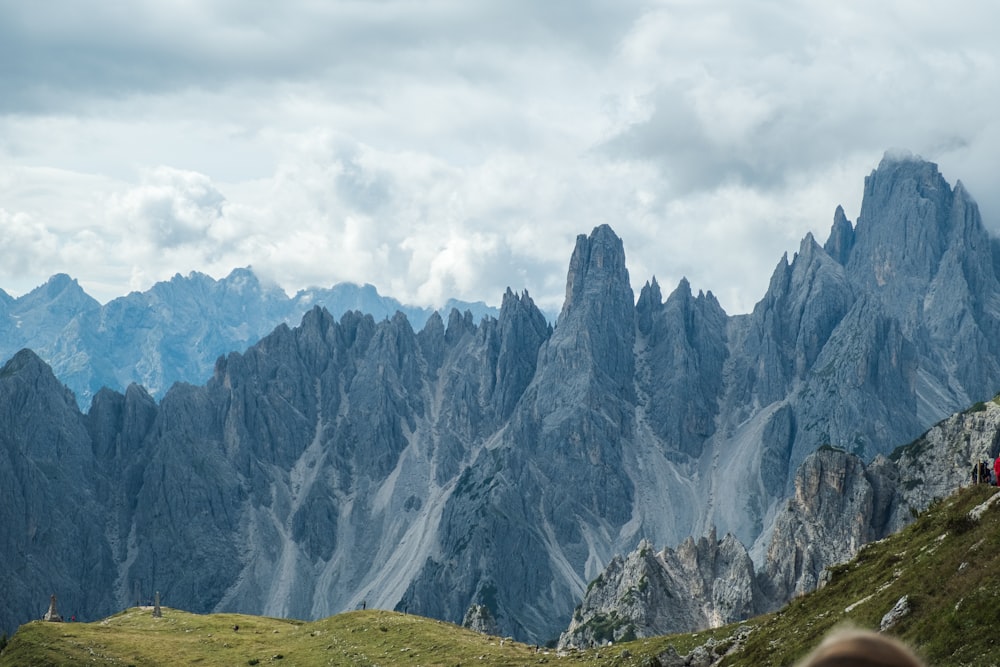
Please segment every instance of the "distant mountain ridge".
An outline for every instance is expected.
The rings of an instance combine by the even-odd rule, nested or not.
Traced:
[[[415,327],[422,327],[434,309],[403,305],[393,298],[380,295],[374,286],[341,283],[329,288],[308,288],[289,298],[279,286],[262,283],[250,268],[239,268],[218,281],[198,271],[157,283],[144,292],[134,292],[101,305],[67,274],[57,274],[29,293],[15,299],[0,289],[0,359],[7,360],[23,347],[31,348],[50,364],[58,377],[73,390],[82,409],[88,407],[93,396],[104,386],[120,391],[133,382],[141,385],[158,398],[176,381],[203,382],[209,377],[218,356],[246,349],[281,323],[294,324],[312,307],[323,306],[338,317],[352,309],[372,316],[377,320],[390,318],[397,312],[403,312]],[[488,315],[496,316],[499,311],[481,302],[471,303],[450,299],[441,310],[447,314],[453,309],[471,312],[476,322]]]
[[[294,328],[282,324],[249,348],[220,358],[205,385],[176,384],[157,402],[139,386],[98,392],[85,415],[36,354],[20,351],[0,372],[0,487],[10,496],[0,506],[0,525],[12,526],[0,553],[19,565],[0,575],[1,590],[13,590],[3,624],[22,619],[57,586],[68,605],[101,617],[141,593],[159,589],[173,605],[199,611],[224,609],[312,619],[359,605],[396,608],[459,622],[473,604],[487,609],[501,632],[532,641],[551,640],[566,628],[589,583],[618,555],[641,544],[675,545],[693,536],[732,534],[722,559],[764,568],[772,540],[787,533],[782,517],[805,461],[825,444],[866,461],[914,439],[944,416],[995,395],[1000,382],[1000,299],[995,248],[962,185],[951,188],[931,162],[885,158],[865,181],[865,199],[856,226],[838,210],[824,247],[807,235],[794,257],[780,259],[763,299],[750,314],[728,317],[711,293],[693,293],[685,280],[664,300],[654,279],[633,302],[622,242],[607,224],[577,238],[567,274],[566,300],[554,328],[526,293],[506,292],[498,315],[475,322],[471,313],[432,314],[418,331],[402,313],[380,320],[352,311],[338,318],[316,307]],[[698,543],[690,551],[712,555],[714,545]],[[721,597],[719,603],[739,607],[746,600]]]

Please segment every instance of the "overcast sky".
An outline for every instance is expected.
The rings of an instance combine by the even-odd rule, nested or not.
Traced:
[[[667,294],[684,275],[696,290],[713,291],[728,313],[748,312],[759,299],[782,252],[794,253],[807,231],[825,242],[838,203],[855,220],[865,178],[887,149],[906,149],[938,163],[949,183],[961,179],[974,196],[991,231],[1000,227],[1000,43],[995,34],[1000,12],[987,3],[754,1],[516,0],[495,1],[137,0],[127,3],[84,0],[0,1],[0,288],[17,297],[59,272],[69,273],[101,302],[193,269],[219,278],[244,265],[288,290],[364,281],[407,303],[438,306],[450,297],[498,304],[505,288],[526,289],[542,307],[557,312],[576,235],[608,222],[623,239],[634,289],[655,275]]]

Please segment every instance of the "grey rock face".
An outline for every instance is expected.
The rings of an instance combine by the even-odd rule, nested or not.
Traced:
[[[728,354],[726,335],[726,315],[712,293],[693,295],[686,279],[681,282],[665,303],[661,303],[659,286],[654,279],[643,288],[636,306],[638,322],[638,339],[636,347],[636,384],[642,409],[638,414],[661,441],[686,457],[699,458],[706,440],[714,434],[720,394],[723,386],[723,367]]]
[[[855,235],[854,228],[846,217],[842,206],[837,206],[834,216],[834,220],[828,240],[824,245],[824,249],[829,256],[843,266],[847,263],[854,245]]]
[[[759,600],[760,607],[778,608],[793,597],[812,591],[819,586],[827,566],[851,559],[864,544],[883,537],[895,528],[892,509],[896,502],[896,485],[880,484],[886,473],[875,479],[856,456],[838,450],[821,449],[808,457],[796,473],[794,495],[788,501],[785,511],[778,516],[758,583],[768,600]]]
[[[495,635],[499,634],[496,622],[487,606],[480,604],[472,604],[464,616],[462,626],[482,634],[491,635]]]
[[[891,610],[884,615],[880,623],[880,631],[885,632],[895,626],[901,620],[911,613],[912,609],[909,602],[908,596],[903,595],[896,603]]]
[[[696,541],[690,538],[674,550],[666,549],[656,554],[649,542],[641,542],[638,549],[625,557],[616,556],[600,576],[591,583],[583,603],[577,608],[569,628],[560,638],[559,647],[588,647],[660,634],[695,631],[747,618],[755,613],[754,568],[745,548],[730,534],[718,541],[714,532]]]
[[[85,425],[71,393],[53,377],[50,370],[32,351],[20,351],[0,369],[0,520],[4,537],[0,541],[0,559],[5,564],[0,579],[5,604],[0,605],[0,627],[11,633],[20,623],[42,617],[51,594],[57,593],[63,613],[68,617],[89,609],[111,610],[116,570],[101,518],[106,515],[90,482],[99,476],[89,446]]]
[[[899,492],[905,504],[917,510],[923,509],[936,499],[947,497],[957,488],[970,483],[972,466],[981,461],[987,461],[989,465],[1000,455],[1000,408],[995,399],[974,405],[966,411],[954,414],[938,423],[911,443],[892,452],[890,458],[900,477]]]

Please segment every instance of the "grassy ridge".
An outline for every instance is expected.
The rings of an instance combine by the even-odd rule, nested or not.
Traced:
[[[832,629],[844,624],[878,631],[883,617],[905,595],[911,610],[889,632],[913,646],[929,664],[941,667],[969,665],[983,666],[1000,664],[1000,502],[992,503],[977,521],[969,517],[969,511],[990,500],[996,500],[997,488],[982,486],[967,489],[927,510],[913,525],[893,537],[866,546],[851,562],[830,568],[831,582],[822,589],[794,601],[779,612],[753,621],[755,628],[740,651],[728,657],[722,665],[789,665],[813,647]]]
[[[972,487],[934,505],[900,534],[865,547],[853,561],[831,568],[831,582],[814,593],[798,598],[779,612],[738,624],[700,633],[647,639],[563,655],[474,633],[445,622],[379,610],[349,612],[311,623],[232,614],[200,615],[164,608],[162,619],[153,619],[149,610],[133,608],[97,623],[34,623],[21,626],[0,658],[0,667],[7,665],[352,665],[422,665],[426,666],[572,664],[655,667],[662,652],[686,655],[696,650],[727,667],[792,665],[837,626],[845,624],[877,630],[883,616],[905,595],[912,610],[889,631],[913,646],[933,666],[1000,665],[1000,496],[994,487]],[[970,519],[969,511],[997,499],[978,519]]]
[[[526,645],[491,638],[439,621],[382,610],[356,611],[313,622],[308,622],[233,614],[198,615],[163,607],[161,619],[153,618],[150,609],[132,608],[96,623],[49,623],[38,621],[21,626],[0,658],[0,665],[162,665],[195,664],[209,666],[265,664],[292,665],[447,665],[466,664],[493,665],[527,664],[545,657]]]

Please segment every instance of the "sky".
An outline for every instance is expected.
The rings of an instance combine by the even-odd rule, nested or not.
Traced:
[[[128,3],[88,0],[0,1],[0,289],[19,297],[56,273],[68,273],[101,302],[195,270],[220,278],[245,265],[288,292],[347,281],[370,284],[405,303],[440,307],[449,297],[498,305],[505,289],[526,290],[541,307],[557,313],[565,294],[566,271],[577,236],[607,222],[623,240],[633,289],[655,276],[666,295],[685,276],[695,291],[712,291],[729,314],[751,311],[783,253],[793,254],[807,232],[825,242],[838,204],[855,221],[865,179],[887,150],[906,150],[937,163],[950,184],[960,179],[978,202],[987,228],[1000,231],[1000,43],[995,34],[1000,12],[984,1],[898,2],[554,0],[332,0],[134,0]]]

